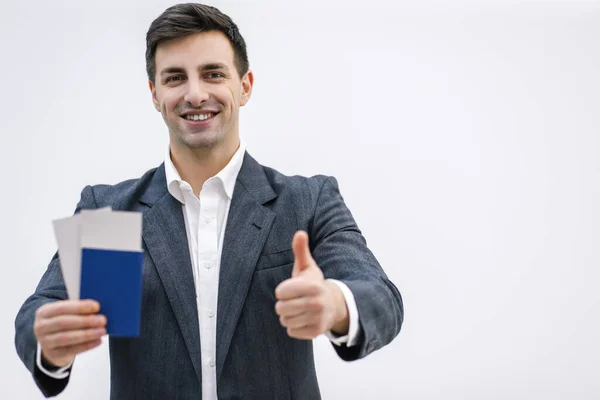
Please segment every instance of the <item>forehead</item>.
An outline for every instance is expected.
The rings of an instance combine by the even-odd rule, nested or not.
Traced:
[[[234,51],[229,41],[225,35],[218,31],[209,31],[194,34],[163,42],[158,45],[155,55],[155,63],[157,72],[166,67],[184,67],[194,68],[199,65],[209,62],[219,62],[228,65],[232,68],[234,61]]]

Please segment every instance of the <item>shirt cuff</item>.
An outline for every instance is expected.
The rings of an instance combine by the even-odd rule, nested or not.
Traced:
[[[359,328],[359,317],[355,299],[351,291],[346,284],[340,281],[332,279],[328,279],[332,282],[338,285],[344,297],[349,314],[349,327],[348,334],[343,336],[339,336],[330,331],[324,333],[332,343],[338,346],[344,344],[348,347],[354,346],[357,340]]]
[[[69,376],[69,370],[74,362],[72,362],[65,366],[52,371],[47,370],[42,364],[41,346],[38,341],[37,346],[36,363],[38,368],[45,374],[52,378],[57,379],[63,379]]]

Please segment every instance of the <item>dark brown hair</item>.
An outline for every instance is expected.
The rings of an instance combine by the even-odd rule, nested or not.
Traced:
[[[157,47],[161,42],[183,37],[195,33],[210,31],[220,31],[227,37],[234,50],[234,61],[238,72],[241,78],[248,71],[249,67],[246,44],[237,27],[230,17],[224,14],[215,7],[196,3],[187,3],[171,6],[152,22],[146,35],[146,70],[150,81],[154,82],[156,70],[155,61],[155,55]]]

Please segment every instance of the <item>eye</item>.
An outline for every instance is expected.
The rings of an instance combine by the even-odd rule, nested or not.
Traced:
[[[223,74],[219,72],[211,72],[207,74],[206,75],[207,78],[212,80],[224,78],[224,74]]]
[[[176,75],[174,76],[170,76],[165,79],[165,81],[166,83],[175,82],[182,80],[183,80],[183,77],[181,76]]]

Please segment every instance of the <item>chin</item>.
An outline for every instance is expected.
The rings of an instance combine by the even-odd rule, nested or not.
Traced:
[[[199,133],[187,134],[181,137],[181,142],[187,147],[192,149],[211,148],[217,145],[222,141],[223,137],[220,135],[209,132]]]

